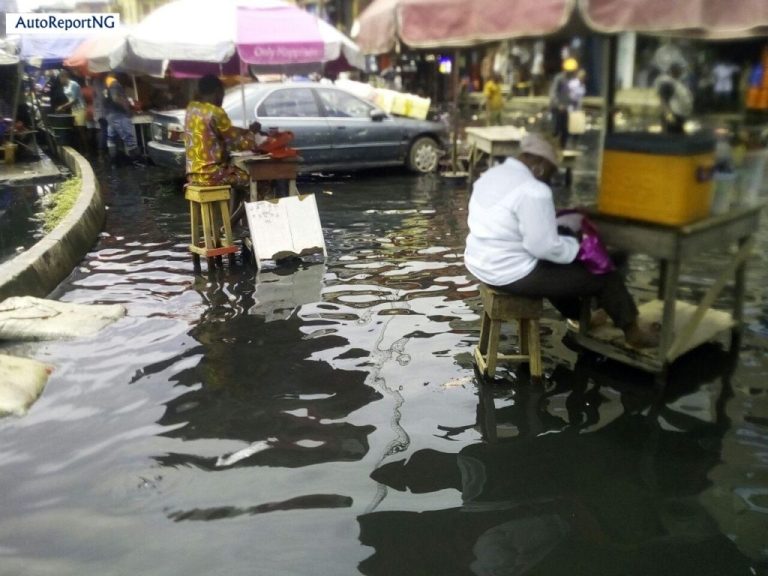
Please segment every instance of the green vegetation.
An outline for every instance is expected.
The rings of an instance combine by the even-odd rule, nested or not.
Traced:
[[[64,182],[56,193],[51,195],[50,203],[46,206],[42,216],[43,222],[43,229],[45,233],[49,233],[63,220],[77,200],[79,194],[82,186],[82,182],[81,178],[77,177]]]

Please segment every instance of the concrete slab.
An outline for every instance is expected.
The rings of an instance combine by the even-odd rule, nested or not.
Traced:
[[[106,212],[103,200],[99,192],[98,185],[90,165],[80,154],[68,147],[62,147],[63,160],[72,173],[80,177],[82,181],[81,191],[73,207],[57,227],[25,252],[0,265],[0,301],[12,296],[30,296],[45,297],[66,277],[94,244],[105,220]]]
[[[51,159],[46,156],[42,156],[39,160],[18,162],[11,164],[0,163],[0,184],[10,184],[43,180],[55,179],[61,176],[61,172],[59,168]]]

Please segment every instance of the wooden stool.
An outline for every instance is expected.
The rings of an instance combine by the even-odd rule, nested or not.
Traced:
[[[230,220],[229,204],[230,194],[230,185],[212,186],[185,185],[185,198],[189,200],[190,208],[191,242],[189,249],[193,256],[194,265],[196,270],[200,270],[200,255],[208,259],[209,269],[213,266],[215,257],[221,265],[222,255],[228,255],[230,265],[234,264],[234,255],[238,249],[234,244]],[[201,241],[199,229],[202,224],[203,237]],[[217,223],[217,207],[221,222]],[[222,226],[224,230],[223,236],[219,233]]]
[[[483,311],[480,340],[474,351],[474,358],[482,375],[494,376],[497,361],[529,361],[531,377],[541,377],[542,370],[539,322],[543,308],[543,300],[511,295],[481,284],[480,289]],[[510,355],[497,353],[502,322],[512,320],[518,321],[518,335],[520,354]]]

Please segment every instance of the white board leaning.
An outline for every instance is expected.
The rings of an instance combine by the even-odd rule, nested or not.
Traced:
[[[290,256],[300,256],[322,251],[323,256],[327,256],[316,200],[314,194],[308,194],[276,199],[245,203],[246,214],[250,231],[254,254],[258,269],[261,269],[261,260],[278,259]]]

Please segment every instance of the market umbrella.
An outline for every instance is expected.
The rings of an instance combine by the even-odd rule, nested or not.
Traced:
[[[59,68],[65,59],[70,56],[83,41],[85,37],[79,36],[57,35],[37,35],[29,34],[21,37],[20,50],[20,57],[27,64],[36,68]]]
[[[90,36],[81,42],[63,62],[64,66],[78,70],[81,75],[106,73],[114,70],[139,74],[147,74],[153,76],[162,76],[164,72],[164,62],[160,60],[149,60],[141,58],[134,54],[127,42],[127,37],[130,31],[130,27],[121,27],[107,33]]]
[[[158,8],[147,16],[128,36],[129,45],[137,55],[146,59],[224,64],[236,56],[243,65],[252,65],[257,72],[278,71],[288,73],[304,72],[311,66],[317,69],[324,63],[339,59],[343,55],[351,65],[362,67],[364,62],[363,54],[352,41],[315,16],[292,4],[278,0],[220,0],[214,3],[204,0],[176,0]]]

